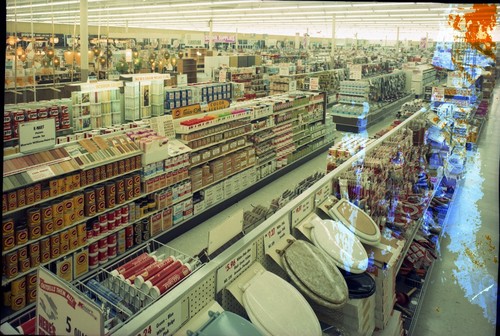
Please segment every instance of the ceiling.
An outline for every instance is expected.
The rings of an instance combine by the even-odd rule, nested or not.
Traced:
[[[398,26],[403,39],[409,33],[423,35],[428,34],[437,40],[436,31],[450,33],[448,15],[459,13],[470,8],[471,4],[428,3],[360,2],[315,1],[219,0],[202,0],[196,1],[174,0],[88,0],[88,26],[112,26],[128,28],[149,28],[175,30],[209,31],[209,21],[212,20],[212,30],[218,32],[231,32],[280,35],[308,34],[313,37],[324,37],[328,38],[332,36],[332,21],[335,16],[336,37],[348,37],[369,38],[370,34],[377,34],[378,39],[388,35],[393,40]],[[80,0],[7,0],[7,21],[32,22],[79,25],[80,17]],[[493,9],[496,15],[495,24],[500,24],[500,11]],[[499,33],[496,28],[493,33]]]

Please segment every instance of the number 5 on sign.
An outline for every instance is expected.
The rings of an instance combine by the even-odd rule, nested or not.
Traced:
[[[36,309],[37,319],[37,334],[42,335],[55,335],[68,334],[81,336],[86,335],[100,335],[104,334],[104,322],[103,313],[97,306],[97,305],[68,283],[58,278],[47,270],[39,267],[38,272],[37,305]]]

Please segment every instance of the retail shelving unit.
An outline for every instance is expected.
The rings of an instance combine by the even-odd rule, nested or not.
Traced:
[[[274,91],[283,92],[287,92],[286,89],[290,89],[290,81],[296,81],[296,88],[299,90],[315,90],[322,91],[327,93],[327,106],[334,104],[337,100],[336,96],[340,88],[340,82],[346,80],[348,74],[347,69],[332,69],[330,70],[325,70],[313,72],[298,73],[294,75],[289,75],[273,76],[271,83],[271,87],[274,87]]]
[[[389,113],[398,109],[406,102],[413,98],[408,93],[406,85],[406,73],[399,71],[390,74],[377,76],[355,81],[344,81],[340,83],[339,103],[333,106],[332,111],[333,121],[335,122],[337,130],[355,132],[361,132],[374,123],[382,119]]]
[[[295,97],[295,107],[292,106],[292,98],[286,96],[274,101],[277,110],[274,116],[273,104],[258,103],[261,108],[235,108],[230,115],[224,110],[220,111],[218,120],[207,121],[201,125],[181,125],[182,121],[190,118],[179,119],[178,134],[183,142],[194,147],[192,151],[180,153],[178,149],[158,152],[150,148],[145,152],[136,150],[129,155],[103,161],[83,164],[81,174],[88,183],[73,190],[65,191],[39,202],[41,206],[73,195],[78,196],[84,191],[111,183],[116,183],[131,176],[141,184],[138,188],[135,182],[133,193],[118,205],[107,207],[108,203],[104,201],[105,207],[94,212],[83,213],[83,217],[67,227],[43,235],[37,240],[30,239],[25,246],[36,243],[47,235],[51,237],[80,226],[94,232],[99,223],[98,219],[118,209],[127,208],[128,212],[125,223],[113,228],[109,228],[101,234],[88,239],[81,244],[62,254],[51,256],[41,264],[53,270],[62,258],[88,252],[94,244],[133,227],[135,232],[142,227],[134,245],[139,246],[141,241],[157,234],[161,235],[170,232],[175,236],[179,229],[183,232],[199,222],[200,218],[209,215],[228,202],[234,202],[243,193],[263,185],[268,181],[287,172],[309,156],[323,148],[318,145],[324,129],[314,129],[314,134],[307,135],[300,133],[300,146],[303,150],[288,155],[282,150],[284,146],[275,144],[275,149],[281,157],[289,157],[288,165],[276,173],[264,176],[257,176],[255,169],[255,150],[252,143],[246,140],[255,130],[251,120],[257,121],[267,117],[273,120],[288,111],[303,109],[300,118],[297,113],[296,120],[303,122],[302,128],[324,119],[324,106],[323,95],[315,93]],[[113,170],[113,163],[124,161],[123,169],[128,166],[125,162],[129,159],[131,154],[134,158],[135,166],[129,170],[118,170],[117,174],[103,175],[100,171],[108,167]],[[3,278],[3,286],[34,272],[33,269]],[[217,167],[216,162],[223,160],[223,169],[213,171],[213,175],[206,175],[204,167]],[[83,147],[79,144],[68,144],[68,150],[75,156]],[[25,207],[6,210],[5,214],[10,216],[25,211]],[[319,105],[318,121],[307,117],[309,108],[312,117]],[[202,184],[200,185],[195,172],[202,167]],[[15,316],[32,309],[34,303],[30,303]],[[175,145],[176,139],[168,143],[177,148],[188,147],[181,144]],[[103,266],[116,259],[112,258],[109,262],[105,259],[98,265]],[[20,245],[5,253],[15,252],[24,245]],[[183,165],[176,168],[165,160]],[[127,248],[127,254],[141,247]],[[75,277],[73,283],[80,281],[81,277]],[[172,152],[179,154],[172,158]],[[96,274],[91,268],[89,274]],[[187,188],[179,187],[187,183]],[[231,167],[227,162],[230,157]],[[220,171],[225,175],[219,177]],[[111,138],[118,136],[112,133]],[[149,210],[151,204],[155,205]]]
[[[197,83],[197,66],[196,59],[190,58],[182,58],[177,61],[177,71],[182,74],[186,74],[187,76],[188,83]]]
[[[422,96],[424,92],[424,88],[427,86],[432,86],[436,81],[436,70],[432,65],[428,64],[422,64],[409,69],[411,72],[411,88],[416,96]]]
[[[244,95],[239,100],[245,100],[263,97],[269,95],[269,81],[265,78],[267,77],[262,66],[252,66],[254,67],[235,68],[231,68],[220,70],[218,69],[214,70],[214,78],[221,80],[220,75],[220,71],[226,71],[226,76],[225,81],[234,83],[243,86],[242,94]]]
[[[341,172],[351,168],[353,163],[360,158],[360,152],[352,158],[330,173],[289,203],[275,213],[241,239],[229,247],[165,295],[152,303],[114,330],[118,334],[137,334],[149,329],[153,334],[157,332],[159,326],[175,320],[169,330],[173,333],[193,317],[206,306],[215,300],[219,302],[224,308],[240,314],[244,313],[231,295],[225,288],[231,281],[224,283],[225,274],[222,270],[243,254],[249,255],[250,259],[239,267],[237,272],[232,278],[233,280],[255,261],[259,262],[266,268],[284,277],[283,271],[267,256],[264,247],[264,236],[273,228],[284,225],[290,233],[305,218],[314,211],[315,204],[322,202],[331,192],[331,183]],[[401,131],[413,118],[409,119],[366,148],[366,152],[371,152],[377,149],[387,138]]]

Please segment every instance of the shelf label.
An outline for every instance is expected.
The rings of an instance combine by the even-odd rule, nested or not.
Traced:
[[[163,311],[161,316],[155,320],[150,324],[144,328],[141,332],[137,333],[137,336],[158,335],[162,335],[164,336],[171,335],[177,331],[188,319],[189,303],[189,297],[186,300],[178,302],[169,309],[167,311]]]
[[[271,228],[264,234],[264,250],[266,255],[270,249],[280,240],[286,235],[290,235],[290,223],[289,216],[285,215]]]
[[[55,147],[56,142],[56,133],[55,120],[51,118],[48,119],[19,123],[19,145],[21,153],[27,153]]]
[[[82,294],[78,292],[65,282],[61,280],[41,266],[38,270],[38,282],[36,308],[37,334],[56,335],[68,334],[73,335],[100,335],[104,334],[104,323],[103,314],[96,304]]]
[[[294,227],[297,225],[313,211],[314,205],[314,195],[311,195],[310,197],[303,201],[292,210],[292,226]]]
[[[332,194],[331,181],[329,181],[318,190],[317,190],[315,194],[315,198],[316,204],[320,204],[325,200],[326,200],[328,196]]]
[[[255,261],[256,255],[255,247],[257,246],[253,243],[224,265],[217,270],[216,292],[219,292],[228,285],[249,267]]]
[[[27,173],[34,182],[37,181],[49,178],[55,176],[54,172],[48,167],[50,166],[45,166],[37,168],[26,171]]]

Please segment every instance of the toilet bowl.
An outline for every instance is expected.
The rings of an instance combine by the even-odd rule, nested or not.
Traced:
[[[370,245],[376,245],[380,243],[381,236],[379,227],[373,220],[371,217],[358,207],[345,199],[341,199],[329,206],[328,212],[333,218],[337,219],[356,235],[362,243]]]
[[[315,303],[328,308],[335,309],[342,307],[347,301],[349,297],[347,284],[344,278],[331,258],[326,255],[318,248],[310,243],[300,240],[295,240],[282,252],[282,263],[287,274],[293,283],[305,297]]]
[[[310,335],[322,335],[322,331],[318,320],[309,304],[299,291],[286,281],[271,272],[263,270],[259,272],[254,276],[241,288],[243,292],[242,297],[243,305],[252,323],[265,335],[283,336]]]
[[[331,257],[333,261],[338,267],[351,273],[357,274],[362,273],[368,268],[368,256],[365,249],[356,235],[339,221],[335,220],[324,220],[317,218],[313,218],[306,226],[311,229],[311,239],[314,245]]]
[[[187,336],[231,336],[235,335],[244,336],[259,336],[263,335],[252,323],[240,316],[231,312],[226,311],[220,312],[215,312],[209,311],[210,320],[195,332],[188,331]]]

